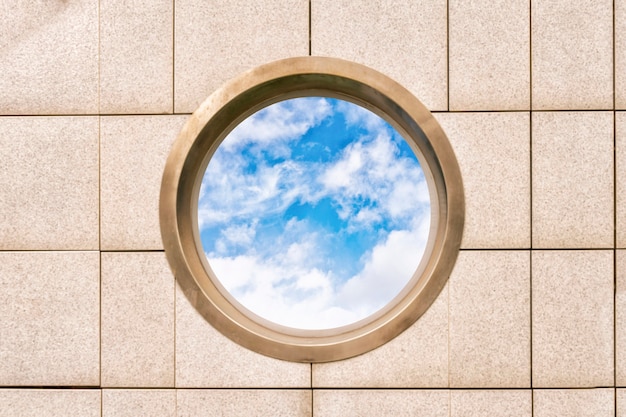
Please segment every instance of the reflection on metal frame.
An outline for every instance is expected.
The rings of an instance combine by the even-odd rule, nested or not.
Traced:
[[[430,306],[446,283],[457,257],[461,241],[464,219],[464,195],[460,171],[452,149],[443,131],[432,115],[411,93],[391,79],[367,67],[340,59],[317,57],[299,57],[273,62],[248,71],[213,93],[190,117],[174,144],[168,159],[162,180],[160,202],[160,223],[165,252],[175,276],[189,301],[216,329],[237,343],[262,354],[281,359],[302,362],[324,362],[344,359],[364,353],[389,341],[413,324]],[[325,96],[350,101],[372,111],[387,120],[407,141],[417,155],[429,185],[431,205],[431,229],[425,253],[417,270],[405,288],[385,307],[370,317],[343,327],[321,330],[307,330],[284,327],[263,319],[241,306],[221,285],[208,264],[200,243],[197,212],[201,180],[210,159],[227,134],[249,116],[262,108],[279,101],[303,96]]]

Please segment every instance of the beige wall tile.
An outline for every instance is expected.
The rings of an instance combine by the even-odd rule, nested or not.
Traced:
[[[582,0],[575,2],[567,0],[531,0],[532,17],[532,108],[538,110],[569,109],[611,109],[613,105],[613,0]]]
[[[311,4],[311,55],[331,56],[361,63],[384,73],[399,82],[410,91],[431,110],[447,110],[447,9],[445,0],[422,0],[406,2],[396,2],[374,1],[364,2],[324,0],[313,0]]]
[[[78,249],[85,250],[98,248],[98,120],[94,117],[0,117],[0,250]]]
[[[125,252],[127,253],[102,253],[101,258],[102,299],[101,304],[102,324],[101,385],[119,387],[174,387],[174,277],[162,252],[150,253]]]
[[[111,116],[101,118],[101,249],[115,250],[132,249],[144,250],[163,249],[159,223],[159,200],[161,180],[170,148],[185,123],[187,116]]]
[[[626,109],[626,2],[623,0],[618,0],[614,2],[615,14],[615,28],[614,30],[615,38],[615,105],[617,109]]]
[[[71,2],[57,1],[6,1],[0,4],[0,75],[0,114],[77,114],[96,113],[98,109],[98,0],[80,0]]]
[[[615,112],[615,138],[616,188],[616,244],[618,248],[626,248],[626,112]]]
[[[530,5],[528,0],[495,0],[451,0],[449,4],[449,68],[450,110],[530,110]]]
[[[613,384],[613,251],[533,251],[532,256],[532,367],[534,387],[583,387],[606,386]]]
[[[100,4],[100,112],[105,113],[172,113],[173,107],[173,2],[169,0],[102,0]]]
[[[100,390],[65,390],[45,389],[41,390],[27,389],[0,389],[0,417],[64,417],[69,416],[100,417],[101,399]]]
[[[176,289],[176,388],[221,388],[310,387],[311,381],[310,364],[283,361],[267,357],[242,347],[224,336],[212,327],[195,309],[189,302],[177,284]]]
[[[534,417],[580,417],[584,416],[603,417],[611,417],[615,415],[614,398],[614,388],[605,388],[603,389],[595,389],[585,390],[575,389],[553,390],[535,390],[533,398],[534,406]]]
[[[449,417],[449,392],[445,390],[434,391],[420,390],[345,390],[338,391],[327,390],[313,390],[313,414],[317,417],[327,417],[331,416],[354,417],[416,416],[425,417]]]
[[[0,252],[0,385],[10,386],[29,385],[55,386],[68,385],[99,385],[99,256],[97,252]]]
[[[175,112],[191,112],[215,90],[229,79],[249,69],[268,62],[288,57],[308,55],[309,40],[308,21],[308,0],[263,0],[252,2],[245,0],[222,0],[200,5],[194,1],[176,1],[175,14]]]
[[[530,387],[530,257],[528,251],[462,251],[449,281],[450,303],[450,387]]]
[[[445,131],[452,145],[460,166],[465,194],[465,222],[461,248],[528,248],[530,244],[530,128],[528,113],[439,113],[435,115]]]
[[[616,417],[626,417],[626,389],[616,389],[615,396],[616,394]]]
[[[452,390],[450,393],[450,417],[498,416],[499,417],[528,417],[532,416],[532,395],[530,390],[494,390],[490,391],[486,390]]]
[[[533,248],[607,248],[613,245],[613,114],[609,112],[541,112],[532,114],[532,178]]]
[[[327,363],[313,364],[313,387],[367,387],[372,388],[395,387],[448,387],[448,287],[446,286],[435,301],[418,321],[397,337],[375,350],[347,360]]]
[[[311,416],[311,390],[177,390],[177,417],[208,417],[212,416],[247,417],[251,416],[266,417],[282,416],[299,417],[306,417]]]
[[[102,417],[135,417],[139,416],[162,417],[176,417],[176,391],[167,389],[153,390],[143,390],[135,389],[131,390],[113,389],[104,389],[102,392]]]
[[[626,386],[626,251],[619,250],[615,252],[616,260],[615,264],[616,270],[615,315],[616,313],[615,329],[615,335],[616,339],[615,343],[616,353],[615,363],[616,367],[616,385],[621,386]]]

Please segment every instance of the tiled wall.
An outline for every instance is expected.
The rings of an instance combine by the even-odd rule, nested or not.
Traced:
[[[339,0],[62,0],[0,1],[0,416],[386,416],[626,416],[626,0]],[[427,313],[402,335],[375,351],[341,362],[314,365],[283,362],[248,351],[216,332],[191,306],[176,285],[163,253],[158,224],[159,182],[169,148],[190,112],[225,80],[249,68],[280,58],[310,54],[334,56],[360,62],[390,75],[414,92],[434,113],[447,133],[461,165],[466,194],[466,224],[461,253],[447,286]]]

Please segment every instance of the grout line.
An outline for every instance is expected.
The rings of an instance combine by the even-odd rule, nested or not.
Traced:
[[[312,0],[308,0],[308,31],[309,29],[308,36],[309,34],[308,41],[309,41],[308,46],[308,55],[311,56],[312,54]]]
[[[574,390],[578,391],[583,390],[610,389],[621,390],[626,389],[626,386],[613,386],[563,387],[565,386],[524,388],[516,387],[498,387],[494,386],[476,387],[422,387],[418,388],[412,387],[345,387],[322,386],[314,389],[299,387],[217,387],[213,386],[199,387],[179,387],[135,386],[131,387],[127,386],[108,386],[104,387],[100,385],[63,385],[59,386],[39,385],[8,385],[6,386],[0,386],[0,391],[5,390],[94,390],[102,391],[105,390],[114,390],[137,391],[143,390],[160,391],[178,391],[182,390],[197,391],[207,390],[216,391],[309,391],[327,390],[340,391],[410,391],[414,392],[425,391],[446,391],[450,392],[457,391],[546,391],[558,390],[567,391]]]
[[[617,135],[616,120],[617,116],[616,109],[616,44],[615,40],[616,36],[615,30],[616,20],[616,13],[615,0],[613,0],[612,9],[613,14],[612,29],[613,74],[612,75],[613,114],[613,233],[613,304],[613,385],[617,388],[617,293],[617,203]],[[614,410],[616,416],[617,414],[617,390],[615,387],[614,392]]]
[[[311,395],[311,416],[315,415],[314,414],[314,391],[313,387],[312,382],[313,363],[311,363],[311,387],[310,391]]]
[[[614,369],[613,376],[613,385],[617,387],[617,317],[617,241],[617,184],[617,168],[616,137],[616,114],[614,111],[613,116],[613,200],[613,233],[614,248],[613,251],[613,365]]]
[[[102,198],[102,145],[101,122],[101,118],[98,116],[98,220],[98,230],[99,278],[99,327],[98,331],[99,341],[99,384],[102,385],[102,250],[101,252],[102,244],[102,210],[101,206]]]
[[[529,14],[529,47],[528,51],[529,73],[529,123],[529,191],[529,220],[530,224],[529,235],[530,239],[529,264],[529,334],[530,353],[529,351],[530,368],[529,371],[531,403],[531,417],[534,416],[534,398],[533,375],[533,292],[532,288],[533,280],[533,185],[533,100],[532,45],[532,0],[528,0]]]

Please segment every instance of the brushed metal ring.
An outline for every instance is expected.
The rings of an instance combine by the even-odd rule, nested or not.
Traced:
[[[458,255],[464,225],[464,191],[459,167],[450,143],[440,126],[425,106],[406,89],[388,77],[368,67],[340,59],[324,57],[296,57],[269,63],[253,69],[230,81],[207,98],[189,118],[173,145],[163,174],[160,197],[160,225],[166,256],[174,274],[188,300],[209,323],[230,339],[258,353],[285,360],[301,362],[324,362],[344,359],[361,354],[384,344],[412,325],[430,306],[446,283]],[[228,133],[246,118],[262,108],[281,100],[305,96],[326,96],[353,102],[385,118],[407,141],[419,159],[428,183],[431,201],[431,228],[426,250],[417,270],[403,290],[383,309],[360,321],[335,329],[309,330],[288,328],[266,320],[248,311],[224,291],[208,265],[199,238],[197,214],[199,189],[202,177],[212,155]]]

